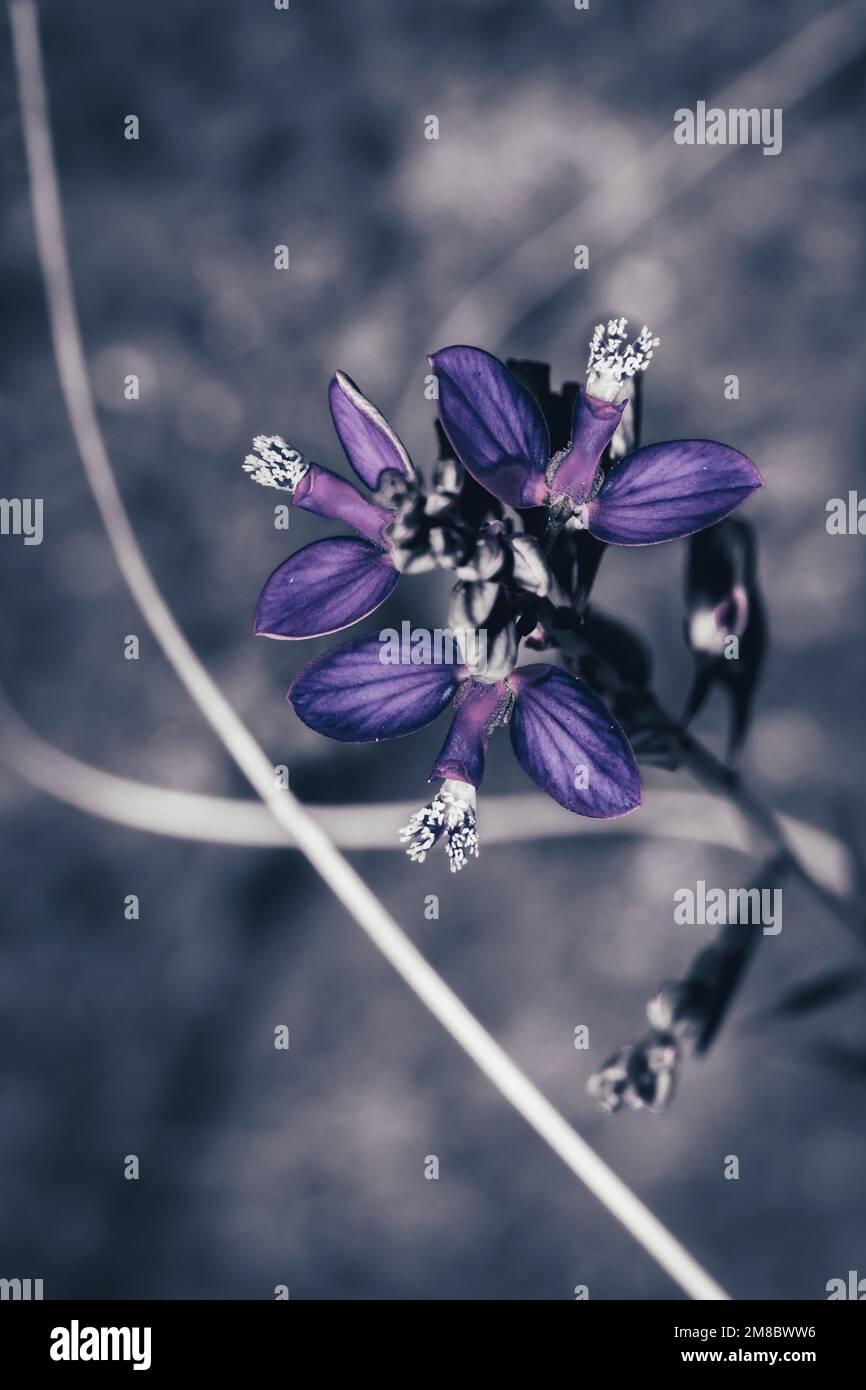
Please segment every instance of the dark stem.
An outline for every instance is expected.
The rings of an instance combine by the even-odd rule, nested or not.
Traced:
[[[778,815],[757,796],[739,772],[725,765],[710,750],[691,734],[683,732],[680,737],[684,764],[703,785],[730,801],[765,844],[776,853],[776,862],[795,878],[854,935],[862,946],[864,942],[864,919],[860,907],[821,884],[813,877],[788,841]]]
[[[825,887],[815,879],[788,840],[779,817],[753,790],[739,772],[724,763],[664,709],[652,691],[642,689],[636,693],[641,695],[647,708],[652,708],[655,721],[669,733],[679,757],[679,765],[686,767],[703,785],[732,804],[755,834],[757,851],[775,856],[798,881],[863,944],[866,939],[866,921],[859,905]],[[587,654],[586,629],[577,615],[554,605],[548,598],[537,605],[536,616],[561,648],[566,659],[569,655],[578,660]],[[599,693],[610,702],[610,691],[600,688]],[[618,678],[611,668],[615,686]]]

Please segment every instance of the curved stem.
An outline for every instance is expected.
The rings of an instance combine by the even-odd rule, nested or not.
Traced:
[[[539,603],[539,618],[562,651],[569,669],[581,670],[581,662],[588,652],[598,659],[604,672],[602,695],[608,695],[612,710],[616,711],[618,698],[637,699],[640,715],[635,728],[624,718],[623,722],[636,747],[641,720],[663,731],[675,758],[674,766],[685,766],[706,788],[728,801],[749,828],[753,853],[759,856],[783,856],[787,869],[836,917],[862,941],[866,927],[862,908],[849,896],[856,877],[850,859],[843,892],[828,884],[813,862],[805,862],[799,844],[787,832],[785,819],[768,806],[736,769],[727,766],[664,708],[653,691],[642,684],[626,680],[618,669],[590,644],[582,618],[569,609],[555,607],[548,598]]]
[[[805,863],[786,830],[784,820],[757,795],[739,772],[728,767],[690,733],[683,733],[682,748],[685,765],[704,785],[731,802],[753,830],[756,838],[756,853],[761,853],[760,846],[799,881],[808,891],[862,942],[866,925],[862,908],[859,903],[851,901],[845,892],[838,892],[818,880],[813,872]]]
[[[74,808],[136,830],[193,841],[247,847],[270,848],[287,845],[286,832],[259,801],[214,796],[157,786],[99,769],[67,754],[32,731],[12,709],[0,687],[0,756],[28,785]],[[532,840],[598,836],[644,836],[715,845],[750,856],[754,853],[754,834],[735,802],[722,802],[715,791],[708,794],[650,787],[639,814],[607,822],[577,817],[557,806],[549,797],[536,793],[485,796],[483,804],[483,840],[485,846]],[[315,806],[314,817],[342,849],[398,850],[395,828],[407,821],[415,807],[415,801]],[[857,871],[841,841],[815,826],[780,814],[779,827],[819,890],[842,899],[853,893]]]

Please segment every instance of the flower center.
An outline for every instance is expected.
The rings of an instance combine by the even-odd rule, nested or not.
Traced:
[[[294,493],[298,485],[309,470],[310,464],[300,452],[289,446],[281,436],[256,436],[253,441],[253,453],[247,455],[242,466],[251,476],[253,481],[261,485],[274,487]]]
[[[431,802],[414,813],[407,825],[400,830],[399,837],[402,843],[407,844],[407,853],[414,862],[423,863],[428,852],[443,838],[452,874],[460,871],[466,864],[470,855],[479,856],[479,845],[476,824],[476,792],[474,787],[467,783],[448,778],[443,783]]]
[[[636,339],[629,343],[627,331],[627,318],[621,317],[596,326],[591,342],[587,367],[586,392],[600,400],[614,401],[622,394],[623,381],[647,369],[660,338],[653,336],[645,325]]]

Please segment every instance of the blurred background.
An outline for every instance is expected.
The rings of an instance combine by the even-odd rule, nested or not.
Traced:
[[[863,6],[594,0],[586,13],[563,0],[414,3],[240,0],[95,0],[74,7],[55,0],[39,8],[73,272],[98,405],[121,488],[149,562],[197,652],[302,798],[313,804],[427,799],[426,778],[444,726],[389,746],[334,747],[301,726],[283,699],[292,675],[328,644],[254,641],[250,620],[262,581],[287,553],[338,528],[297,512],[288,535],[273,528],[275,493],[251,487],[240,466],[253,433],[278,432],[323,464],[348,473],[326,410],[329,374],[342,367],[396,424],[420,467],[436,455],[424,355],[451,340],[551,362],[554,382],[581,376],[593,323],[622,312],[663,340],[645,382],[644,438],[718,437],[754,458],[768,486],[750,503],[773,642],[744,765],[774,807],[861,836],[864,538],[826,534],[827,500],[864,486],[862,357]],[[294,1299],[570,1299],[578,1283],[599,1299],[673,1299],[678,1291],[504,1103],[425,1012],[294,852],[226,849],[136,833],[63,807],[0,767],[3,902],[0,983],[0,1276],[44,1278],[46,1297],[269,1298],[284,1283]],[[713,847],[607,835],[482,848],[481,859],[453,878],[441,853],[416,868],[394,846],[352,860],[438,970],[559,1108],[737,1298],[823,1299],[827,1279],[866,1269],[866,1030],[862,993],[815,1014],[756,1028],[753,1018],[790,985],[828,969],[861,970],[863,949],[790,887],[780,936],[768,938],[722,1036],[704,1063],[689,1063],[670,1113],[602,1115],[584,1092],[588,1077],[620,1043],[643,1032],[645,999],[684,968],[709,929],[674,927],[671,894],[682,884],[748,884],[753,863]],[[3,496],[45,498],[44,544],[0,537],[0,679],[18,713],[57,748],[131,779],[224,796],[248,793],[151,641],[120,580],[76,457],[49,348],[5,18],[0,50]],[[692,670],[682,635],[682,543],[607,554],[594,597],[650,637],[662,698],[679,708]],[[783,152],[673,145],[673,111],[732,93],[739,104],[784,108]],[[444,625],[447,579],[442,573],[404,582],[375,623]],[[491,746],[487,791],[529,790],[504,737]],[[713,699],[698,728],[719,749],[722,706]],[[648,785],[689,786],[686,776],[649,771]],[[125,895],[140,896],[141,920],[124,920]],[[123,1179],[125,1155],[139,1155],[140,1181]],[[274,270],[274,245],[289,246],[290,270]],[[589,1025],[590,1051],[573,1049],[576,1025]],[[140,636],[140,660],[123,659],[126,635]],[[272,1046],[278,1024],[292,1030],[288,1053]],[[721,1176],[729,1154],[740,1157],[739,1182]],[[141,380],[139,401],[123,398],[128,373]],[[589,269],[574,270],[575,245],[589,246]],[[440,895],[439,920],[424,919],[429,893]],[[139,116],[140,139],[123,138],[127,115]],[[429,1154],[439,1157],[440,1181],[423,1178]],[[739,400],[723,397],[728,374],[739,376]]]

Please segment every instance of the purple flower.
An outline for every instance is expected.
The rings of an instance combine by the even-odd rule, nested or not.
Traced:
[[[522,767],[548,795],[568,810],[590,817],[609,818],[625,815],[640,805],[640,782],[636,762],[627,738],[604,704],[585,682],[552,665],[534,664],[485,678],[470,670],[459,654],[427,653],[420,662],[404,643],[396,660],[379,635],[354,640],[316,658],[300,672],[287,696],[301,720],[317,732],[344,742],[377,741],[413,733],[429,724],[453,701],[457,707],[446,739],[429,778],[443,781],[433,800],[415,814],[401,833],[411,859],[422,862],[437,840],[444,838],[452,871],[462,868],[469,855],[478,853],[475,794],[482,780],[489,737],[498,726],[510,725],[512,747]]]
[[[274,638],[293,639],[326,635],[353,624],[381,607],[397,583],[399,573],[432,567],[434,562],[425,551],[413,551],[411,527],[397,538],[390,535],[397,513],[389,503],[417,490],[415,469],[401,441],[381,414],[345,374],[338,372],[330,383],[329,400],[334,425],[348,459],[358,477],[373,494],[381,491],[380,499],[368,500],[353,484],[306,458],[278,436],[257,436],[243,467],[259,483],[289,492],[293,505],[352,527],[364,538],[342,537],[312,542],[280,565],[267,580],[257,603],[254,633]]]
[[[621,398],[630,379],[649,365],[657,341],[645,327],[634,342],[628,343],[624,318],[597,326],[590,349],[587,386],[579,389],[574,402],[570,443],[551,458],[550,438],[543,414],[533,395],[498,359],[477,348],[452,345],[429,358],[438,381],[440,421],[456,454],[475,479],[502,501],[516,508],[548,507],[561,524],[588,530],[597,540],[620,545],[644,545],[681,538],[709,526],[728,515],[763,482],[750,460],[733,448],[706,440],[677,441],[640,448],[619,459],[606,473],[600,464],[628,403]]]

